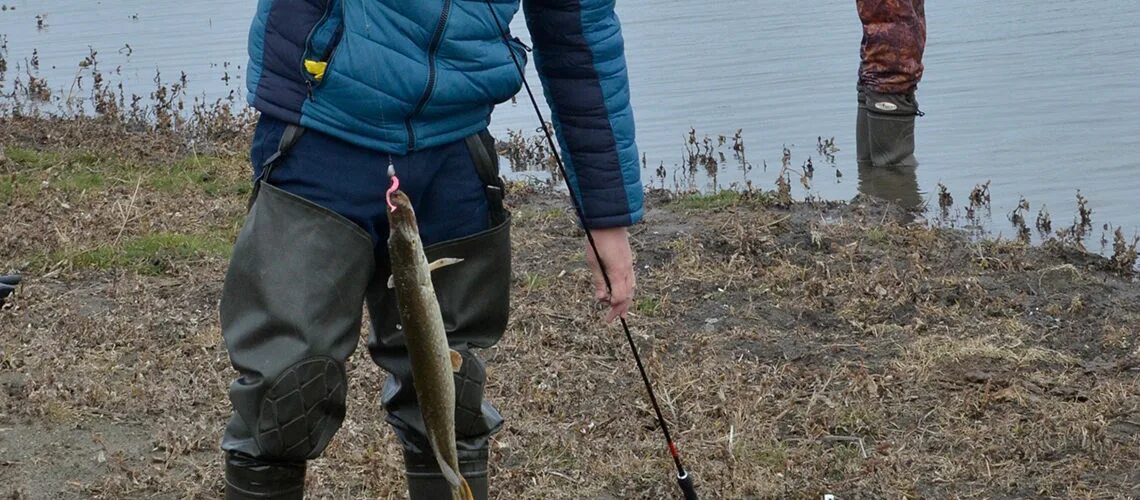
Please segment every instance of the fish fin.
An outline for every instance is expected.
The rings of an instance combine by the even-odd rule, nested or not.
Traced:
[[[442,258],[429,263],[429,273],[440,268],[459,263],[464,260],[460,258]],[[390,275],[387,284],[388,289],[395,289],[394,275]]]
[[[462,368],[463,360],[462,355],[458,352],[454,350],[450,350],[450,359],[452,367],[453,372],[457,372]]]
[[[439,448],[435,439],[429,436],[429,441],[433,450],[433,452],[444,478],[453,489],[461,488],[466,482],[458,472],[450,466],[440,453],[438,449]]]
[[[429,271],[434,271],[440,268],[459,263],[463,261],[463,258],[442,258],[429,263]]]

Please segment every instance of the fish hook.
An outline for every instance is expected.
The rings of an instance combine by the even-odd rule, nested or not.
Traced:
[[[386,202],[391,212],[396,212],[396,206],[391,202],[391,194],[398,190],[399,186],[399,180],[395,172],[394,166],[390,163],[388,167],[388,175],[392,181],[390,188],[386,191]]]

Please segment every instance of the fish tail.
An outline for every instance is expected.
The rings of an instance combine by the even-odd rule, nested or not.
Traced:
[[[460,477],[460,485],[461,495],[464,500],[474,500],[473,492],[464,478]]]
[[[470,490],[462,476],[454,469],[449,464],[438,450],[435,439],[429,438],[430,443],[433,449],[434,455],[440,468],[441,472],[445,479],[453,489],[465,488],[469,492]]]

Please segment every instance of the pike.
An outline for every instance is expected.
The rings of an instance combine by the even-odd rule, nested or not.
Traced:
[[[462,259],[446,258],[428,263],[423,248],[415,215],[409,199],[399,188],[399,181],[390,165],[387,173],[393,182],[388,195],[390,233],[388,243],[392,272],[387,286],[395,290],[399,307],[400,319],[412,368],[413,382],[431,447],[444,477],[451,487],[453,500],[473,500],[473,494],[465,479],[459,473],[455,428],[455,390],[453,373],[458,371],[462,364],[462,356],[449,348],[441,312],[431,279],[431,272],[438,268],[459,263]]]

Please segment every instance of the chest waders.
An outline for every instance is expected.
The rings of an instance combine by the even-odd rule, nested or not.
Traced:
[[[326,180],[328,170],[344,166],[334,151],[327,156],[329,137],[288,124],[282,131],[276,150],[260,163],[244,226],[238,236],[223,287],[220,310],[222,332],[232,365],[239,374],[228,389],[233,412],[222,439],[225,461],[225,498],[230,499],[302,499],[307,461],[319,457],[343,423],[346,411],[347,382],[344,364],[359,342],[363,305],[369,308],[373,327],[368,343],[371,358],[389,373],[381,399],[391,425],[404,448],[408,487],[413,499],[439,498],[446,485],[429,447],[412,386],[411,371],[399,326],[394,292],[386,288],[390,265],[385,254],[376,253],[386,242],[344,214],[356,205],[348,194],[337,209],[326,208],[323,197],[301,192],[284,179],[301,171],[315,182]],[[487,348],[498,342],[506,328],[509,306],[510,268],[509,214],[503,206],[503,188],[491,137],[486,132],[447,147],[447,151],[471,151],[459,162],[456,155],[440,155],[440,161],[455,163],[453,169],[477,169],[486,201],[487,219],[476,233],[453,234],[425,247],[428,258],[459,257],[463,263],[435,271],[433,279],[451,346],[464,357],[463,368],[456,376],[456,429],[462,472],[478,498],[487,498],[488,438],[502,426],[502,416],[483,398],[486,370],[471,348]],[[460,216],[442,206],[421,208],[425,214],[444,219]],[[377,171],[376,179],[386,179],[386,169],[367,166],[356,171]],[[401,173],[401,180],[416,183],[416,172]],[[325,185],[322,192],[335,199],[339,190]],[[386,185],[375,185],[376,198],[382,200]],[[372,178],[350,184],[371,185]],[[376,220],[386,217],[380,208]]]

